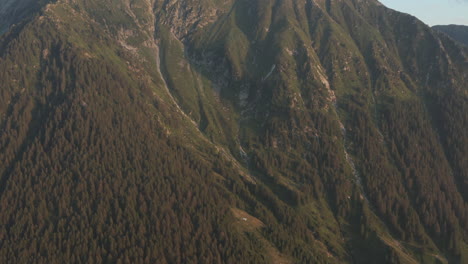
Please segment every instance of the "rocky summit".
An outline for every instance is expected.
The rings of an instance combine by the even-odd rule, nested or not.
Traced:
[[[54,1],[0,0],[0,263],[426,263],[468,263],[468,47],[412,17],[387,8],[375,0],[60,0]]]

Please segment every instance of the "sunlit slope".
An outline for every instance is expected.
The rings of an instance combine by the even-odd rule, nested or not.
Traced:
[[[375,1],[220,1],[210,0],[174,1],[104,1],[80,0],[50,3],[0,37],[0,185],[0,256],[5,263],[40,262],[252,263],[465,263],[468,257],[467,224],[468,154],[467,50],[449,38],[436,33],[415,18],[389,10]]]

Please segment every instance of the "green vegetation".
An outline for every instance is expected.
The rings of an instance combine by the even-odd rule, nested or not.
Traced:
[[[0,38],[0,263],[345,263],[465,263],[468,258],[468,130],[467,49],[409,16],[389,10],[374,1],[297,1],[203,0],[169,1],[78,0],[41,3]]]

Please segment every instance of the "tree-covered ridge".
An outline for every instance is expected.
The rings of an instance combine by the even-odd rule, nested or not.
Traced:
[[[468,26],[460,25],[440,25],[436,26],[431,27],[436,30],[444,33],[456,40],[466,45],[468,45]]]
[[[374,1],[151,1],[79,1],[57,1],[3,35],[0,41],[0,182],[0,257],[4,263],[32,262],[241,263],[461,263],[467,262],[468,210],[466,193],[468,174],[466,63],[466,49],[444,36],[440,36],[414,18],[389,10]]]

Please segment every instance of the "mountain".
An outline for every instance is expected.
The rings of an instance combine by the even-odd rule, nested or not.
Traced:
[[[458,25],[439,25],[437,26],[433,26],[432,28],[436,30],[444,33],[448,35],[454,39],[466,45],[468,45],[468,26]]]
[[[0,10],[24,10],[1,20],[7,30],[0,36],[0,261],[4,263],[429,263],[466,263],[468,259],[468,94],[468,48],[435,31],[413,17],[389,9],[374,0],[56,0],[33,6],[20,1],[1,1]]]
[[[41,0],[36,1],[28,0],[0,0],[0,34],[4,33],[12,25],[20,22],[23,20],[27,20],[34,12],[39,10],[47,1]]]

